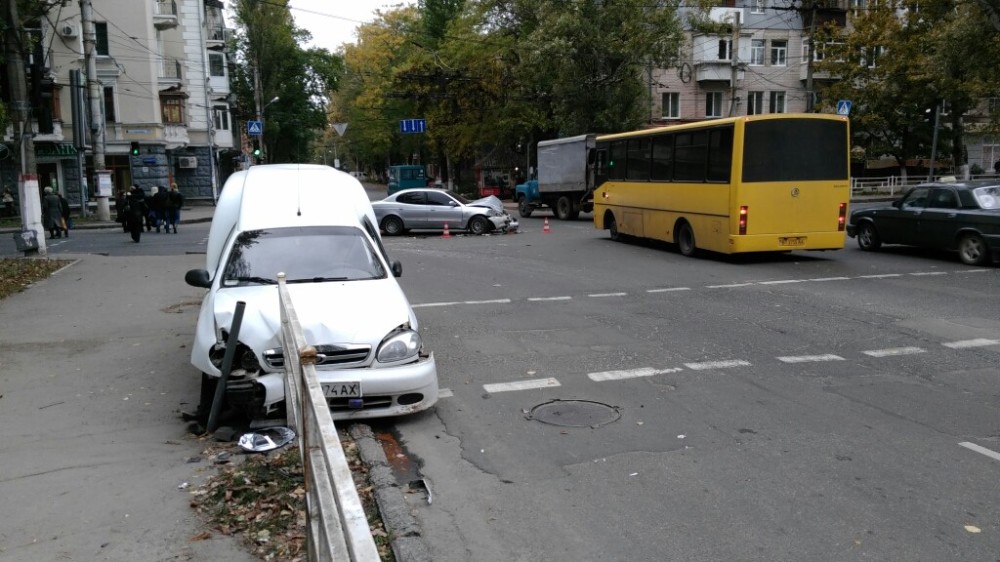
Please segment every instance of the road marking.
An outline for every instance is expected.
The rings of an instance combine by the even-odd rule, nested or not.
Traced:
[[[913,272],[908,275],[915,276],[925,276],[946,275],[948,272],[936,271],[931,272]]]
[[[628,370],[618,370],[588,373],[588,378],[595,382],[599,382],[613,380],[619,380],[653,376],[661,374],[665,374],[679,372],[684,369],[681,368],[656,369],[648,367],[640,368]]]
[[[861,279],[877,279],[898,277],[902,277],[904,274],[875,274],[871,275],[862,275],[857,278]]]
[[[803,282],[803,280],[791,279],[793,280],[782,280],[768,281],[758,282],[758,284],[763,285],[772,285],[781,284],[798,283]]]
[[[755,283],[734,283],[736,284],[714,285],[709,285],[705,287],[711,289],[724,288],[734,288],[750,286]]]
[[[562,386],[555,378],[545,378],[539,379],[516,381],[505,383],[484,384],[483,387],[488,393],[494,393],[534,389],[554,387]]]
[[[692,289],[689,287],[676,287],[672,288],[665,288],[649,289],[645,292],[650,293],[674,292],[677,291],[687,291]]]
[[[750,362],[743,360],[725,360],[721,361],[702,362],[694,363],[685,363],[684,366],[692,370],[703,370],[729,368],[744,366],[751,366]]]
[[[1000,341],[996,340],[981,338],[977,338],[977,339],[963,340],[951,342],[945,342],[941,345],[954,349],[961,349],[996,345],[1000,344]]]
[[[452,306],[457,305],[462,303],[456,301],[454,302],[436,302],[419,304],[415,304],[411,305],[411,308],[438,307]]]
[[[845,280],[850,280],[850,277],[828,277],[826,278],[815,278],[807,279],[807,281],[814,282],[836,281]]]
[[[452,390],[448,388],[439,388],[438,393],[438,398],[446,398],[453,397],[454,395]]]
[[[957,270],[953,272],[959,274],[970,273],[985,273],[989,270],[983,269],[970,269],[968,270]]]
[[[626,296],[629,294],[625,292],[617,292],[613,293],[607,293],[589,294],[588,297],[594,298],[613,297],[617,297]]]
[[[862,351],[862,353],[873,357],[883,357],[907,355],[917,354],[927,352],[923,349],[918,347],[902,347],[898,348],[889,348],[874,350]]]
[[[571,296],[559,296],[555,297],[531,297],[526,300],[533,302],[552,301],[565,301],[573,299]]]
[[[511,303],[511,299],[495,299],[493,300],[467,301],[464,301],[464,304],[472,305],[489,304],[507,304]]]
[[[832,354],[826,354],[822,355],[789,356],[776,357],[778,360],[787,363],[821,362],[826,361],[837,361],[844,360],[844,358],[840,356]]]
[[[1000,453],[991,450],[969,442],[960,442],[959,445],[966,448],[984,455],[1000,462]]]

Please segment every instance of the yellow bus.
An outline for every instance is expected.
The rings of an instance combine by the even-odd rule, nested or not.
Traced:
[[[849,123],[847,117],[821,114],[773,114],[728,118],[596,137],[593,213],[595,228],[607,230],[614,241],[626,236],[675,243],[682,255],[690,256],[700,249],[727,254],[799,250],[834,250],[843,248],[850,195],[849,164]]]

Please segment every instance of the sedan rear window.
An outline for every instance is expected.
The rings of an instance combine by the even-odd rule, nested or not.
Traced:
[[[352,227],[292,227],[247,231],[238,234],[228,259],[222,282],[223,286],[237,286],[255,284],[272,284],[277,282],[277,273],[284,272],[289,283],[336,281],[348,281],[387,278],[386,270],[360,229]]]
[[[976,200],[981,208],[986,209],[1000,209],[1000,186],[988,186],[974,189],[973,192]]]

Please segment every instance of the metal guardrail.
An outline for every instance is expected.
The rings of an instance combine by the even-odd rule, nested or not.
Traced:
[[[868,177],[851,177],[852,196],[867,195],[887,195],[893,197],[901,195],[910,187],[933,180],[939,181],[948,177],[956,177],[952,174],[936,175],[932,178],[925,175],[908,176],[904,178],[900,176]],[[974,180],[983,179],[1000,179],[999,174],[970,174],[968,179]]]
[[[308,560],[328,562],[378,562],[380,558],[360,499],[327,403],[317,378],[314,364],[316,351],[306,343],[286,285],[286,278],[283,273],[278,275],[278,288],[280,303],[285,371],[285,396],[288,424],[296,431],[303,465],[306,493],[306,535]]]

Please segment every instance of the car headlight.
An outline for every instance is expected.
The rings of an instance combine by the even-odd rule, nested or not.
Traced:
[[[489,209],[488,214],[488,216],[493,217],[499,217],[503,216],[504,212],[494,209]]]
[[[380,344],[376,354],[376,361],[383,363],[391,363],[406,360],[418,354],[422,346],[422,342],[418,333],[412,330],[405,329],[400,331],[391,333]]]

